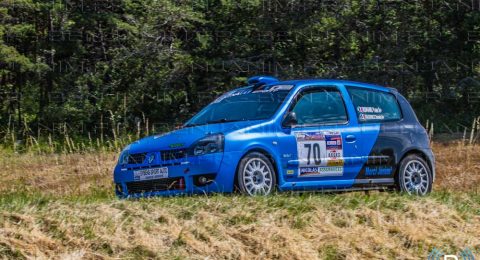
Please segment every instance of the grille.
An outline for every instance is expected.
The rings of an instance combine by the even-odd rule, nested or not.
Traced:
[[[169,178],[150,180],[146,181],[132,182],[126,183],[128,193],[145,193],[158,191],[175,190],[184,189],[184,182],[183,177],[176,177],[174,178]]]
[[[146,153],[140,153],[136,154],[131,154],[128,159],[128,164],[139,164],[143,163],[146,157]]]
[[[187,150],[185,149],[178,149],[176,150],[171,150],[161,151],[161,157],[162,161],[175,160],[177,160],[185,158],[187,155]]]

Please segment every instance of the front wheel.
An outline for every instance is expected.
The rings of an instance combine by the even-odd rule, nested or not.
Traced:
[[[423,196],[431,192],[432,186],[432,176],[431,171],[427,163],[420,156],[413,154],[406,157],[401,161],[400,165],[400,169],[397,182],[398,187],[400,191],[405,192],[409,194]]]
[[[268,158],[263,154],[257,152],[253,152],[246,155],[241,161],[238,168],[237,173],[237,181],[241,192],[248,195],[252,196],[259,195],[267,195],[271,194],[274,190],[276,183],[276,178],[274,168],[272,164]]]

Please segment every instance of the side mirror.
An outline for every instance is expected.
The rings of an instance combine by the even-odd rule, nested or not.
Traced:
[[[298,123],[297,119],[296,114],[295,112],[289,112],[286,116],[282,124],[282,125],[287,127],[291,127],[297,124]]]

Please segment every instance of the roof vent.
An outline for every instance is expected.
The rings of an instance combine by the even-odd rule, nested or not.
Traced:
[[[256,84],[262,85],[271,83],[280,81],[277,78],[269,76],[255,76],[248,78],[247,82],[248,84],[249,85],[258,85]]]

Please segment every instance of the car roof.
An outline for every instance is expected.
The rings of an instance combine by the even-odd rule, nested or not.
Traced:
[[[301,79],[297,80],[293,80],[279,81],[272,83],[268,84],[271,85],[280,85],[278,84],[287,85],[294,85],[297,87],[306,85],[321,84],[339,84],[352,86],[356,87],[365,88],[383,91],[396,91],[396,89],[382,86],[368,83],[354,81],[334,79]]]

